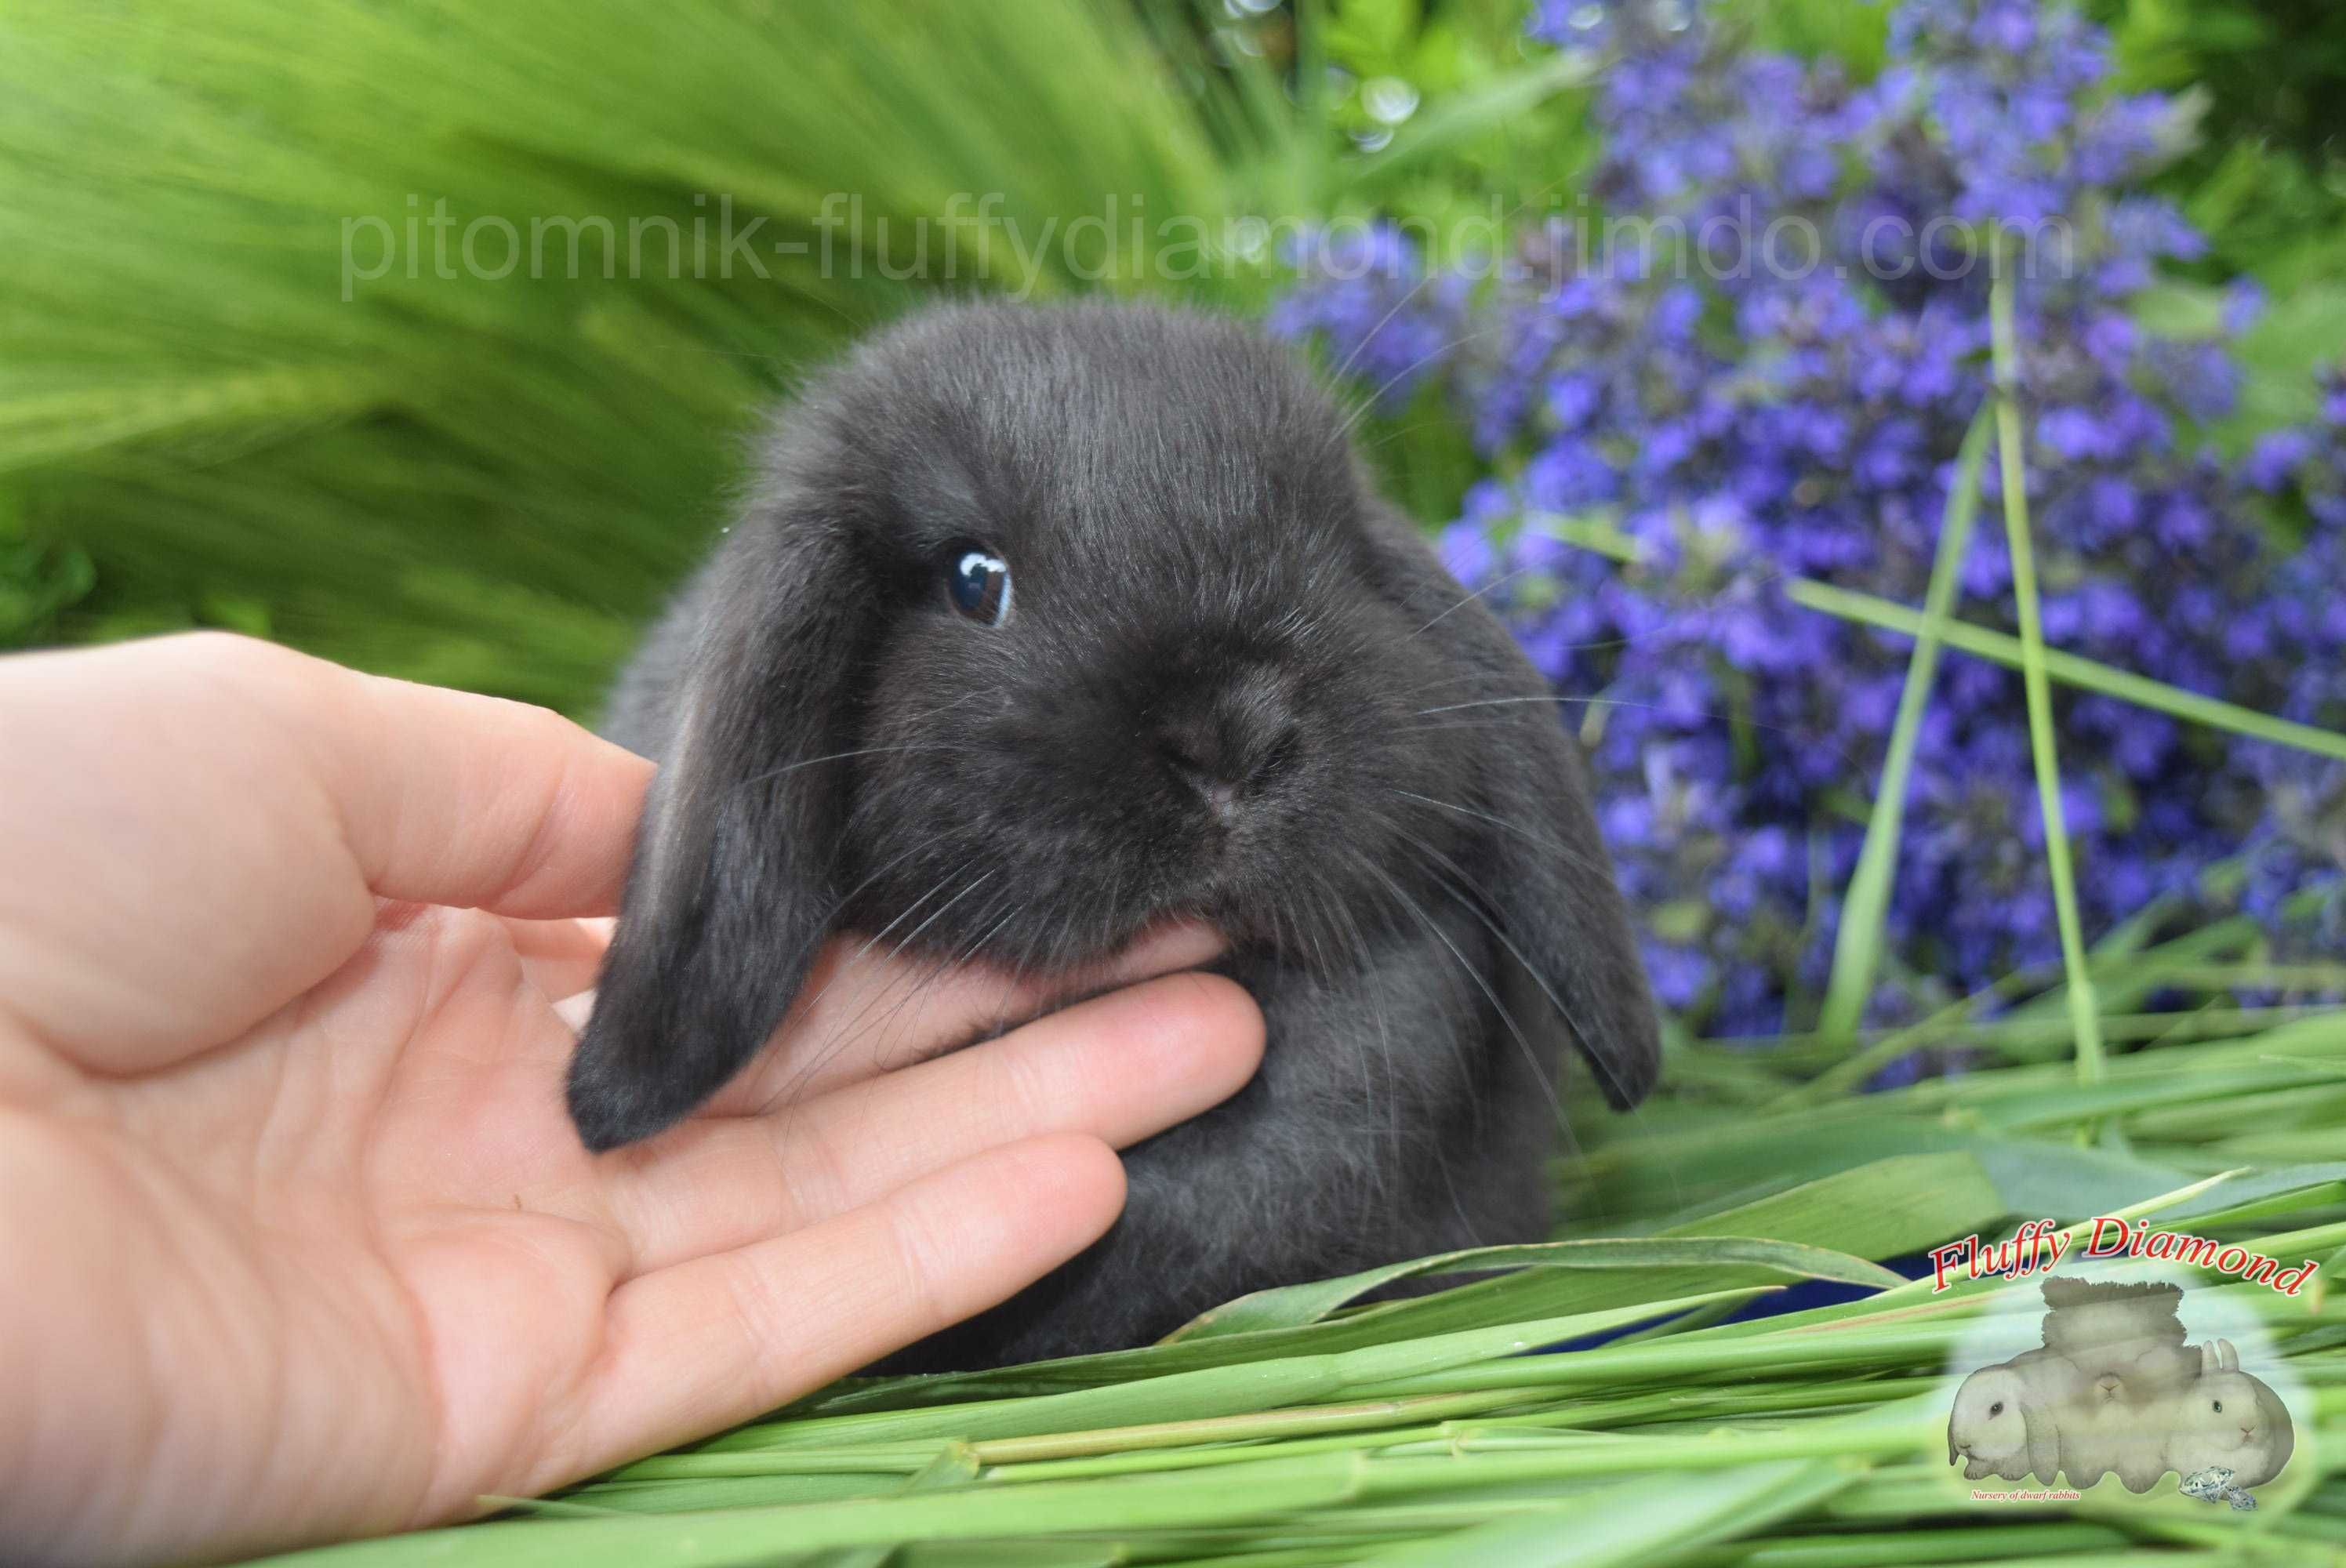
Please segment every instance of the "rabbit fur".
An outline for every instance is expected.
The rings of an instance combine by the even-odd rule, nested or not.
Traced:
[[[869,341],[780,416],[735,524],[666,615],[613,691],[606,733],[658,761],[617,928],[568,1081],[573,1120],[597,1150],[654,1135],[697,1108],[768,1042],[827,938],[860,932],[939,964],[967,960],[1046,979],[1107,957],[1168,918],[1206,920],[1229,944],[1219,967],[1254,994],[1269,1025],[1263,1067],[1231,1100],[1127,1152],[1127,1207],[1104,1241],[1011,1301],[895,1359],[892,1369],[979,1367],[1143,1343],[1236,1294],[1440,1250],[1544,1238],[1562,1043],[1574,1044],[1614,1107],[1635,1105],[1658,1072],[1657,1020],[1576,752],[1542,680],[1484,604],[1464,591],[1367,479],[1338,412],[1289,351],[1239,324],[1167,309],[966,304],[927,311]],[[979,559],[1005,567],[984,625],[954,596]]]

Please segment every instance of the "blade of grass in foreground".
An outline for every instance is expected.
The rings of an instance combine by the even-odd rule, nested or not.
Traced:
[[[1780,1461],[1690,1478],[1674,1475],[1651,1476],[1575,1497],[1556,1511],[1513,1518],[1367,1557],[1367,1568],[1494,1568],[1496,1564],[1570,1563],[1576,1568],[1646,1563],[1694,1544],[1718,1539],[1721,1525],[1739,1535],[1806,1510],[1858,1481],[1861,1470],[1832,1460]]]
[[[2099,694],[2208,728],[2338,760],[2346,760],[2346,735],[2262,713],[2056,648],[2040,647],[2042,667],[2048,677],[2072,687]],[[1927,621],[1923,612],[1895,601],[1805,577],[1787,574],[1780,580],[1786,596],[1804,608],[1909,636],[1920,636]],[[1640,559],[1639,545],[1603,515],[1528,515],[1558,540],[1625,564]],[[2017,669],[2024,666],[2023,643],[2007,633],[1959,619],[1949,619],[1941,628],[1945,646]]]
[[[1991,286],[1992,348],[2002,493],[2016,615],[2021,633],[2023,671],[2034,762],[2067,989],[2069,1015],[2075,1032],[2076,1069],[2080,1082],[2094,1084],[2104,1074],[2104,1054],[2093,978],[2086,956],[2066,824],[2033,553],[2018,402],[2020,392],[2013,289],[2009,277],[1998,276]]]
[[[1991,412],[1997,400],[1985,399],[1964,438],[1945,506],[1933,572],[1926,591],[1923,624],[1912,650],[1861,856],[1843,901],[1830,978],[1817,1032],[1831,1038],[1853,1038],[1872,987],[1899,850],[1911,775],[1943,644],[1971,541],[1978,504],[1980,476],[1992,433]]]
[[[2042,648],[2042,667],[2048,676],[2073,688],[2093,692],[2216,729],[2335,759],[2346,760],[2346,735],[2291,721],[2182,688],[2056,648]],[[1786,578],[1785,593],[1793,602],[1825,614],[1908,636],[1918,635],[1923,621],[1920,612],[1891,600],[1809,579]],[[2001,631],[1956,619],[1943,628],[1947,646],[2017,669],[2024,665],[2021,641]]]
[[[1167,1343],[1262,1329],[1291,1328],[1317,1322],[1371,1291],[1398,1280],[1425,1275],[1539,1267],[1649,1269],[1676,1266],[1751,1265],[1793,1276],[1887,1288],[1903,1283],[1902,1278],[1866,1260],[1828,1249],[1788,1242],[1725,1237],[1698,1239],[1596,1239],[1475,1248],[1386,1266],[1334,1279],[1255,1292],[1205,1313],[1168,1336]]]
[[[1358,1493],[1362,1459],[1331,1454],[1265,1462],[1240,1478],[1211,1471],[1119,1478],[1115,1483],[1062,1482],[905,1494],[776,1508],[602,1519],[558,1519],[494,1523],[435,1535],[431,1561],[455,1568],[584,1568],[592,1563],[630,1568],[769,1564],[815,1550],[945,1538],[1158,1529],[1259,1518],[1341,1502]],[[281,1563],[330,1563],[340,1568],[418,1561],[414,1538],[395,1538],[285,1556]]]
[[[1941,1461],[1947,1359],[1996,1292],[1986,1281],[1935,1296],[1927,1279],[1861,1302],[1566,1354],[1479,1361],[1499,1340],[1546,1332],[1491,1333],[1267,1368],[1243,1414],[1176,1423],[964,1441],[1006,1412],[1131,1420],[1189,1380],[1100,1390],[1085,1400],[987,1402],[896,1418],[777,1422],[819,1441],[747,1453],[718,1446],[638,1468],[677,1479],[593,1484],[576,1501],[625,1513],[557,1506],[538,1517],[344,1548],[329,1563],[504,1568],[537,1563],[842,1568],[877,1560],[923,1568],[1059,1568],[1093,1561],[1239,1564],[1637,1563],[1843,1564],[1908,1562],[2102,1561],[2119,1540],[2087,1520],[2004,1515],[1986,1526]],[[2259,1255],[2326,1255],[2346,1238],[2334,1205],[2335,1166],[2187,1186],[2116,1212],[2209,1222],[2242,1205],[2274,1206],[2277,1234],[2235,1236]],[[2318,1323],[2336,1311],[2209,1279],[2199,1290],[2266,1315],[2296,1376],[2334,1404],[2346,1361]],[[2266,1493],[2257,1522],[2307,1545],[2341,1522],[2338,1496],[2310,1470]],[[2159,1498],[2093,1498],[2087,1505],[2129,1532],[2177,1516],[2171,1480]],[[1390,1371],[1397,1381],[1346,1390],[1344,1375]],[[2325,1426],[2307,1432],[2302,1452],[2336,1452]],[[1879,1169],[1867,1179],[1885,1197],[1900,1179]],[[1982,1074],[2034,1080],[2043,1068]]]
[[[1176,1373],[1422,1340],[1426,1337],[1703,1293],[1745,1293],[1777,1281],[1754,1263],[1771,1257],[1771,1268],[1806,1258],[1778,1279],[1808,1273],[1860,1284],[1877,1282],[1861,1260],[1898,1257],[1999,1218],[2006,1207],[1975,1161],[1960,1154],[1892,1159],[1743,1202],[1712,1203],[1697,1214],[1663,1212],[1657,1219],[1667,1234],[1633,1238],[1597,1237],[1606,1247],[1525,1249],[1532,1256],[1647,1258],[1644,1268],[1551,1267],[1519,1269],[1433,1295],[1391,1302],[1307,1324],[1184,1337],[1131,1349],[986,1371],[852,1383],[801,1403],[794,1417],[847,1415],[1136,1384]],[[724,1447],[755,1446],[784,1421],[758,1423],[716,1441]],[[1744,1250],[1748,1240],[1762,1238],[1782,1252]],[[1824,1247],[1829,1237],[1834,1246],[1821,1258],[1801,1249]],[[1290,1301],[1313,1296],[1315,1288],[1305,1285]]]
[[[1506,1359],[1540,1347],[1613,1330],[1705,1305],[1719,1294],[1708,1292],[1531,1321],[1519,1321],[1329,1353],[1306,1353],[1274,1359],[1210,1367],[1069,1391],[936,1407],[819,1417],[745,1429],[710,1442],[711,1449],[806,1446],[838,1441],[905,1441],[1022,1436],[1114,1424],[1140,1424],[1218,1416],[1272,1405],[1327,1400],[1352,1386],[1487,1359]]]

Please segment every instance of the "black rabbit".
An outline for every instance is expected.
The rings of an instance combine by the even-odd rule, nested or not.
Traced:
[[[892,1369],[974,1367],[1137,1344],[1239,1293],[1451,1248],[1543,1237],[1560,1038],[1575,1040],[1615,1107],[1634,1105],[1657,1073],[1657,1023],[1573,745],[1541,680],[1502,628],[1371,488],[1334,407],[1289,352],[1238,323],[1154,308],[935,308],[872,339],[787,411],[740,520],[667,616],[614,693],[608,733],[661,762],[597,1001],[570,1073],[569,1105],[586,1143],[600,1150],[655,1134],[688,1114],[748,1063],[783,1017],[821,943],[837,931],[888,932],[933,957],[980,955],[1024,972],[1054,973],[1110,953],[1166,916],[1202,917],[1230,942],[1223,968],[1258,998],[1269,1023],[1264,1066],[1235,1098],[1127,1152],[1128,1207],[1105,1240],[1010,1302],[894,1359]]]

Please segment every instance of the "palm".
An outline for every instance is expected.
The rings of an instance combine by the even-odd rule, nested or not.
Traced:
[[[148,1237],[123,1237],[125,1251],[171,1258],[185,1278],[149,1282],[142,1299],[158,1314],[199,1300],[210,1321],[148,1324],[148,1333],[299,1359],[283,1381],[301,1401],[277,1416],[288,1434],[315,1433],[319,1463],[350,1447],[328,1441],[351,1412],[365,1411],[372,1444],[362,1471],[347,1479],[366,1491],[365,1527],[393,1528],[464,1512],[481,1492],[541,1490],[619,1456],[590,1451],[592,1380],[611,1292],[629,1274],[629,1244],[610,1209],[606,1174],[627,1166],[589,1157],[566,1123],[558,1084],[572,1036],[524,963],[504,922],[476,912],[402,909],[338,974],[239,1042],[120,1091],[120,1134],[106,1153],[147,1171]],[[194,1354],[178,1421],[238,1405],[261,1380],[250,1358]]]
[[[440,912],[382,959],[372,984],[402,999],[395,1010],[367,1001],[330,1003],[352,1013],[351,1044],[382,1064],[380,1098],[322,1153],[352,1177],[343,1204],[362,1227],[348,1239],[317,1237],[321,1256],[345,1260],[353,1278],[379,1271],[412,1308],[393,1330],[407,1339],[409,1407],[434,1465],[407,1522],[463,1510],[482,1491],[536,1492],[620,1455],[589,1451],[583,1419],[609,1296],[629,1271],[629,1244],[613,1217],[599,1169],[564,1118],[559,1084],[573,1039],[541,991],[528,980],[500,924],[483,915]]]
[[[13,1398],[0,1437],[0,1538],[34,1558],[209,1558],[464,1516],[485,1496],[536,1492],[744,1419],[1005,1297],[1096,1237],[1121,1202],[1121,1175],[1110,1151],[1208,1107],[1244,1082],[1260,1050],[1260,1018],[1228,983],[1181,975],[1095,998],[968,1051],[926,1060],[1046,999],[994,976],[925,971],[833,943],[772,1048],[699,1116],[643,1146],[590,1157],[570,1126],[560,1086],[575,1036],[559,1005],[590,983],[618,884],[649,766],[543,712],[359,677],[258,645],[214,637],[0,662],[0,1279],[40,1279],[42,1289],[0,1291],[0,1384]],[[1211,933],[1170,931],[1094,979],[1117,984],[1201,962]]]

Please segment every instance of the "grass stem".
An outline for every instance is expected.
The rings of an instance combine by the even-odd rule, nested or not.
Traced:
[[[1984,402],[1964,439],[1946,502],[1921,625],[1912,650],[1861,856],[1843,901],[1830,978],[1817,1032],[1836,1040],[1854,1038],[1878,969],[1912,773],[1940,655],[1971,542],[1984,456],[1991,438],[1990,399]]]
[[[2034,763],[2064,964],[2068,979],[2068,1011],[2075,1034],[2077,1074],[2081,1083],[2097,1083],[2104,1074],[2104,1054],[2097,1003],[2084,938],[2064,809],[2028,509],[2013,288],[2009,277],[1998,276],[1991,288],[1992,347],[2002,494]]]

